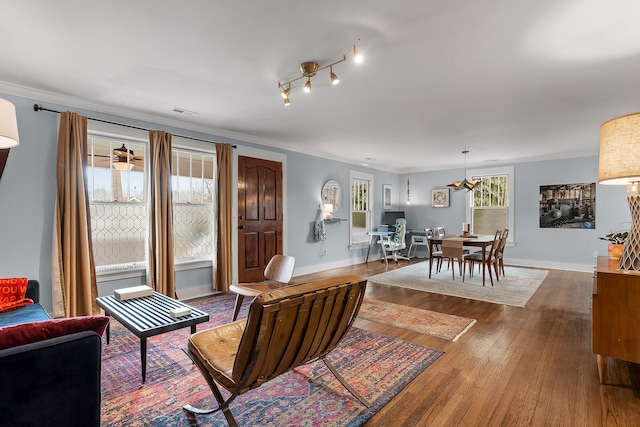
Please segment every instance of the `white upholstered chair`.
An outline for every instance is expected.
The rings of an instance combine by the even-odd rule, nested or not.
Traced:
[[[264,274],[265,278],[269,281],[284,285],[290,281],[294,270],[295,262],[295,257],[276,254],[270,260],[265,269]],[[245,296],[250,297],[254,297],[262,293],[274,289],[274,283],[264,282],[255,283],[241,283],[230,285],[230,291],[237,294],[234,310],[233,321],[236,321],[242,303]]]

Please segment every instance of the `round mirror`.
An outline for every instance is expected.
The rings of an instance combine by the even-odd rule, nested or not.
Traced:
[[[339,184],[336,180],[331,179],[327,181],[324,185],[322,189],[322,195],[321,193],[323,207],[325,212],[332,213],[336,213],[340,209],[341,203],[341,188]]]

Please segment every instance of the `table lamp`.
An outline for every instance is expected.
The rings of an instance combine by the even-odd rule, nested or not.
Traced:
[[[0,98],[0,149],[12,148],[19,145],[18,129],[15,106],[10,102]]]
[[[603,123],[601,129],[598,180],[600,184],[611,185],[627,185],[627,198],[632,218],[632,225],[617,269],[637,272],[640,273],[640,196],[637,191],[640,181],[640,113],[635,113],[612,119]]]

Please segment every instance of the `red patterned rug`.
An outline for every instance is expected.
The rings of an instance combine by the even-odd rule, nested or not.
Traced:
[[[443,352],[353,327],[341,344],[328,357],[352,386],[374,405],[368,409],[354,398],[333,376],[322,362],[315,362],[284,374],[259,388],[250,391],[237,398],[230,407],[240,426],[284,426],[307,425],[356,426],[363,424],[418,375],[439,357]],[[219,412],[209,415],[190,416],[181,409],[184,404],[202,407],[214,407],[216,403],[204,379],[182,350],[189,335],[189,328],[148,338],[147,377],[145,384],[141,383],[139,340],[116,321],[112,320],[110,344],[103,346],[102,383],[103,398],[102,426],[226,426],[226,422]],[[191,301],[188,303],[211,314],[211,321],[197,326],[199,330],[229,322],[233,310],[234,294],[222,294]],[[246,316],[246,303],[239,317]]]
[[[448,340],[456,341],[472,326],[476,323],[476,320],[458,316],[410,307],[372,299],[364,299],[357,317],[364,319],[405,329],[424,334]]]

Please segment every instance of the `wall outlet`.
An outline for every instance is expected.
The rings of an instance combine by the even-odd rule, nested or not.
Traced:
[[[598,251],[593,251],[593,255],[594,259],[596,257],[598,257]]]

